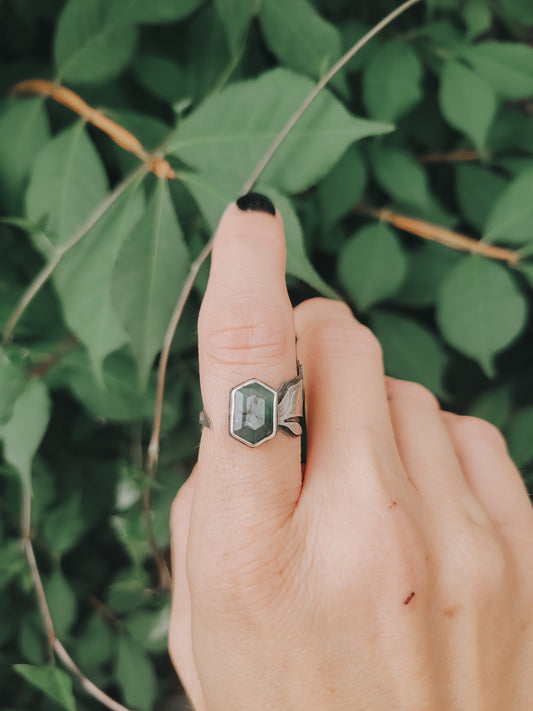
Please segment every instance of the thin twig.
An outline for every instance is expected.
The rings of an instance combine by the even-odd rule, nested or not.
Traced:
[[[130,185],[134,183],[136,179],[147,172],[147,167],[143,164],[134,171],[113,190],[95,209],[83,224],[68,241],[56,248],[50,260],[45,264],[24,293],[5,325],[2,340],[3,344],[7,344],[11,339],[14,329],[22,316],[35,297],[50,277],[65,254],[79,242],[97,222],[107,210]]]
[[[249,192],[280,146],[289,134],[296,123],[322,90],[331,80],[349,61],[355,54],[377,34],[400,15],[421,0],[407,0],[379,22],[346,52],[319,81],[285,125],[258,163],[243,187],[242,193]]]
[[[62,662],[67,669],[78,678],[82,686],[90,695],[112,711],[129,711],[126,707],[116,702],[86,677],[73,660],[57,637],[47,601],[42,581],[36,560],[31,538],[30,524],[31,514],[31,491],[26,485],[23,490],[22,499],[21,543],[31,574],[37,599],[47,638],[54,653]]]
[[[28,375],[31,377],[44,378],[51,369],[57,364],[71,351],[78,345],[79,339],[73,334],[72,334],[60,344],[56,352],[51,354],[35,365],[30,369]]]
[[[113,141],[126,150],[137,156],[145,165],[147,169],[159,177],[170,178],[175,178],[176,174],[167,161],[156,153],[149,153],[135,136],[117,123],[109,118],[102,112],[89,106],[81,97],[71,90],[51,81],[39,79],[27,79],[16,84],[12,90],[12,94],[23,95],[27,94],[48,96],[59,103],[65,106],[108,135]]]
[[[166,373],[171,345],[184,308],[190,294],[199,270],[211,252],[213,243],[213,236],[206,244],[191,266],[190,270],[181,292],[166,332],[161,354],[158,371],[158,378],[152,432],[147,455],[146,470],[147,476],[154,477],[158,462],[160,433]],[[328,72],[316,85],[292,116],[274,140],[270,147],[255,167],[242,189],[242,193],[248,193],[277,150],[290,132],[293,127],[320,92],[335,75],[364,45],[388,24],[398,16],[420,0],[408,0],[387,16],[355,44]],[[149,506],[150,494],[148,489],[145,505]]]
[[[423,163],[446,162],[472,162],[480,160],[480,156],[476,151],[470,150],[456,150],[458,151],[446,152],[439,152],[437,151],[424,154],[420,156],[419,160]]]
[[[392,224],[400,229],[428,240],[437,242],[443,245],[457,250],[481,255],[485,257],[506,262],[511,265],[517,265],[520,260],[520,255],[515,251],[492,245],[453,231],[439,225],[393,212],[387,209],[378,209],[362,204],[354,208],[356,212],[374,217]]]

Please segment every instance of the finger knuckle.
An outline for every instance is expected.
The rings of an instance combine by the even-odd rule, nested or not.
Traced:
[[[381,346],[378,340],[369,328],[354,321],[349,321],[345,319],[333,319],[326,321],[322,321],[315,326],[315,330],[313,334],[314,344],[318,350],[326,350],[329,358],[341,357],[356,360],[366,359],[371,360],[382,360],[382,353]]]
[[[443,567],[447,572],[446,578],[447,582],[446,586],[455,597],[471,598],[475,602],[494,595],[500,591],[509,573],[508,561],[503,547],[497,537],[485,529],[477,527],[471,531],[466,532],[458,538],[455,545],[451,547],[447,557],[448,563]]]
[[[290,322],[284,313],[285,309],[277,303],[263,304],[259,309],[256,303],[243,300],[226,303],[222,300],[217,304],[201,312],[199,325],[200,333],[204,335],[203,342],[207,358],[213,363],[221,365],[251,363],[256,364],[269,363],[283,357],[292,344],[293,338]]]
[[[455,419],[452,423],[454,434],[469,443],[481,440],[486,442],[506,448],[506,442],[504,437],[500,430],[493,424],[483,419],[471,416],[462,416]]]
[[[434,408],[440,408],[439,402],[434,394],[426,387],[416,382],[393,379],[388,379],[387,384],[387,391],[389,396],[393,399],[409,399],[418,402],[423,405],[430,406]]]

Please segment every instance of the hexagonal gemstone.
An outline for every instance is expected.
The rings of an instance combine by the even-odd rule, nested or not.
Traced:
[[[251,446],[255,446],[272,437],[275,433],[276,424],[275,419],[275,413],[277,401],[277,392],[257,381],[251,381],[240,386],[232,391],[231,434],[235,437]]]

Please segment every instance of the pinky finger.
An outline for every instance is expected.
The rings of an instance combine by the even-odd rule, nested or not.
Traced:
[[[492,521],[499,528],[528,530],[533,541],[533,509],[527,490],[520,473],[509,455],[505,441],[498,429],[486,421],[472,417],[460,416],[443,411],[442,416],[451,438],[462,470],[475,496],[485,509]]]

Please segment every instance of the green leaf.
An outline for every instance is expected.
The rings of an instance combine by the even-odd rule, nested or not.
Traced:
[[[76,653],[76,659],[82,668],[92,668],[100,666],[108,661],[113,651],[113,637],[108,622],[104,621],[98,613],[93,615],[76,636],[78,643],[78,647]]]
[[[166,23],[181,20],[188,16],[205,2],[205,0],[148,0],[108,0],[110,6],[109,13],[112,20],[126,24],[133,23]]]
[[[160,179],[142,218],[124,242],[113,271],[112,280],[112,298],[120,321],[128,336],[139,366],[139,374],[141,385],[146,386],[150,369],[156,354],[161,348],[165,332],[187,274],[189,266],[189,255],[174,210],[166,182]]]
[[[287,256],[286,273],[302,280],[328,298],[339,299],[338,294],[329,286],[315,270],[306,253],[303,233],[298,217],[290,200],[273,189],[261,186],[260,190],[271,198],[282,216],[285,231],[287,248]]]
[[[5,354],[0,349],[0,426],[6,423],[12,417],[14,404],[24,388],[26,381],[25,373],[21,365],[11,362]]]
[[[468,48],[462,56],[492,87],[496,93],[506,99],[512,100],[529,99],[533,96],[533,48],[524,44],[509,42],[488,41],[479,43]]]
[[[46,387],[42,381],[37,379],[31,379],[27,383],[25,388],[15,403],[11,419],[0,430],[0,436],[3,440],[4,459],[15,468],[25,488],[31,489],[31,475],[32,461],[47,428],[50,414],[50,402]]]
[[[87,521],[81,506],[81,492],[77,492],[63,504],[56,505],[49,511],[46,514],[43,526],[44,537],[54,551],[60,555],[62,555],[73,548],[88,528]]]
[[[234,55],[239,51],[251,21],[258,12],[263,0],[214,0],[214,3],[223,25],[228,38],[229,45]]]
[[[383,44],[374,55],[364,71],[363,76],[363,101],[370,115],[378,119],[390,121],[396,121],[413,108],[421,99],[423,95],[421,85],[423,71],[422,66],[414,50],[405,42],[398,40],[393,40]]]
[[[57,22],[53,50],[58,80],[82,83],[99,83],[115,77],[123,71],[133,56],[137,40],[137,31],[133,24],[133,17],[128,17],[128,25],[120,21],[120,17],[113,17],[117,4],[116,0],[69,0],[62,11]],[[126,1],[123,5],[130,7],[132,0]],[[147,8],[156,2],[151,0],[150,3],[144,3]]]
[[[24,664],[15,664],[13,668],[20,675],[33,686],[43,692],[51,699],[57,703],[60,707],[69,711],[76,711],[76,704],[72,689],[72,679],[67,673],[55,666],[51,665],[40,667]]]
[[[511,410],[511,388],[507,385],[503,385],[498,387],[486,390],[479,395],[469,408],[468,414],[472,416],[487,420],[499,428],[503,428],[509,417]]]
[[[507,181],[503,176],[486,167],[473,164],[456,165],[456,195],[462,213],[467,220],[482,233],[484,229],[488,215],[499,196],[505,188]]]
[[[437,306],[437,320],[442,334],[446,341],[462,353],[476,360],[490,378],[494,375],[494,356],[513,342],[521,332],[526,322],[527,312],[527,302],[507,269],[501,265],[480,257],[471,256],[463,258],[443,282]]]
[[[366,184],[366,167],[359,149],[354,145],[349,147],[340,160],[321,182],[317,189],[318,204],[322,221],[325,228],[333,226],[338,220],[346,215],[362,197]]]
[[[338,30],[321,16],[307,0],[292,0],[288,3],[284,0],[262,0],[259,18],[267,46],[281,63],[300,73],[316,77],[323,76],[340,56],[342,51],[342,41]]]
[[[59,568],[56,568],[44,585],[46,597],[56,632],[59,638],[63,638],[70,629],[76,618],[77,610],[76,598],[70,586]]]
[[[150,711],[157,694],[157,683],[153,665],[149,657],[140,645],[128,635],[123,634],[119,637],[117,661],[115,669],[115,677],[123,692],[125,703],[143,711]]]
[[[441,224],[446,223],[449,219],[433,196],[430,192],[427,174],[415,157],[403,149],[373,145],[371,152],[372,167],[377,181],[398,206],[413,210],[427,219],[433,219]]]
[[[107,357],[103,364],[103,380],[97,379],[94,369],[86,353],[82,349],[78,349],[64,358],[61,365],[65,384],[70,388],[75,396],[94,417],[126,422],[140,419],[147,409],[147,396],[139,389],[138,374],[133,358],[122,351],[118,351]]]
[[[516,244],[523,244],[529,242],[533,239],[533,169],[529,169],[520,174],[510,182],[493,205],[487,219],[484,237],[486,241]]]
[[[133,638],[141,644],[143,648],[153,653],[160,653],[166,651],[168,644],[168,638],[170,619],[170,604],[166,604],[159,610],[153,610],[147,611],[143,610],[135,611],[125,619],[126,628]]]
[[[511,17],[516,22],[525,27],[533,25],[533,9],[530,0],[497,0],[497,3],[500,7],[502,13]]]
[[[35,156],[43,144],[47,141],[50,132],[48,119],[42,98],[17,99],[13,98],[3,102],[0,111],[0,135],[4,137],[0,144],[0,187],[1,203],[6,213],[17,214],[20,210],[22,188],[34,162]]]
[[[161,55],[153,54],[142,54],[134,60],[133,70],[138,80],[145,89],[162,100],[172,105],[179,101],[187,98],[187,83],[186,73],[175,60]]]
[[[527,406],[518,411],[511,419],[506,430],[507,439],[511,455],[518,467],[523,467],[533,461],[533,438],[531,434],[533,430],[533,406]]]
[[[490,128],[497,109],[497,102],[495,94],[491,86],[484,78],[462,64],[453,60],[447,60],[444,65],[441,76],[439,99],[441,110],[447,121],[471,140],[477,150],[484,153]]]
[[[61,303],[66,322],[86,346],[98,378],[102,379],[102,363],[106,356],[126,343],[127,337],[118,319],[111,301],[111,281],[114,264],[125,239],[141,216],[144,209],[143,194],[136,183],[123,193],[96,224],[72,250],[67,253],[54,272],[54,281]]]
[[[492,12],[485,0],[467,0],[462,10],[462,15],[468,31],[468,38],[473,39],[479,35],[489,30],[492,24]]]
[[[38,222],[46,215],[46,219],[43,229],[50,241],[55,245],[62,245],[82,225],[96,207],[106,196],[108,187],[106,173],[101,159],[85,129],[83,123],[79,122],[60,132],[43,147],[35,160],[26,196],[26,215],[31,221]]]
[[[395,302],[414,308],[424,308],[432,305],[436,302],[440,288],[442,282],[453,267],[461,258],[460,254],[454,250],[436,243],[425,242],[404,253],[408,260],[408,268],[407,275],[402,284],[400,290],[395,297]]]
[[[434,333],[413,319],[386,311],[378,310],[371,313],[371,325],[383,348],[385,366],[387,374],[397,378],[417,382],[427,387],[436,395],[441,398],[446,398],[446,392],[443,383],[445,371],[448,361],[448,357],[440,341],[435,337]]]
[[[220,93],[208,99],[182,123],[174,138],[170,142],[168,150],[204,174],[220,173],[223,165],[234,181],[242,185],[281,129],[314,85],[310,80],[278,67],[256,79],[230,85]],[[350,115],[329,91],[323,91],[296,124],[261,176],[261,181],[287,193],[299,192],[318,182],[333,166],[351,143],[366,136],[389,132],[393,128],[386,124],[373,122]]]
[[[2,541],[2,545],[0,548],[0,591],[7,587],[12,580],[24,569],[26,565],[19,539],[18,540]]]
[[[395,231],[383,222],[376,222],[365,226],[346,242],[340,253],[337,267],[340,282],[360,310],[364,311],[377,302],[382,301],[396,293],[405,277],[407,269],[407,261]]]

